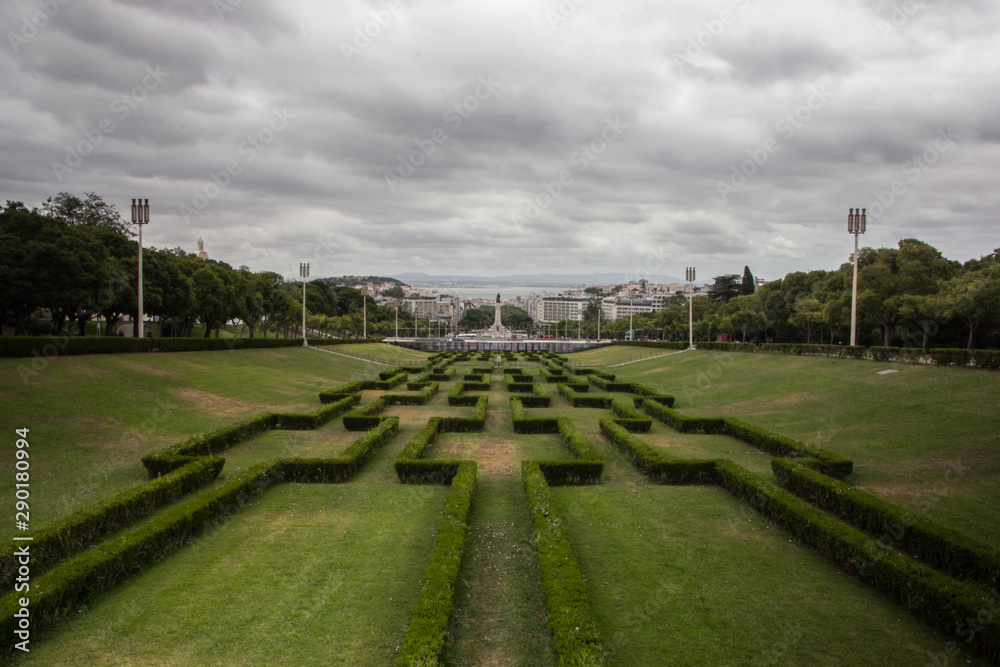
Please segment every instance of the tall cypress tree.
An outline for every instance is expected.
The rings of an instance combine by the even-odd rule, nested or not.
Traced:
[[[748,266],[745,266],[742,279],[740,294],[745,295],[753,294],[755,291],[755,280]]]

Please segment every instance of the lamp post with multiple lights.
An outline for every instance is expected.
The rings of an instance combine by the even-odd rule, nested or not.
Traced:
[[[302,315],[302,326],[303,346],[308,346],[306,332],[306,279],[310,274],[310,267],[309,263],[300,263],[300,276],[303,280]]]
[[[138,257],[138,274],[137,297],[138,303],[137,314],[138,338],[144,338],[143,286],[143,278],[142,255],[143,250],[142,239],[142,226],[149,223],[149,206],[148,199],[137,199],[133,198],[131,210],[132,216],[132,224],[139,226]]]
[[[849,233],[854,235],[853,272],[851,323],[850,346],[856,345],[857,295],[858,289],[858,236],[865,233],[866,229],[866,209],[861,208],[859,209],[852,208],[849,210],[848,225],[848,229]]]
[[[696,274],[695,267],[686,267],[686,279],[689,284],[689,349],[694,349],[693,330],[693,297],[694,295],[693,284]]]

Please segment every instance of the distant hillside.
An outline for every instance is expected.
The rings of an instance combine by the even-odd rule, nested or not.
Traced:
[[[622,284],[638,277],[633,274],[608,272],[604,273],[576,274],[514,274],[491,277],[460,275],[437,275],[415,272],[397,274],[398,279],[412,286],[423,284],[432,285],[454,285],[477,286],[505,285],[551,287],[560,287],[586,285],[599,285]],[[677,283],[685,281],[674,276],[660,275],[642,275],[638,278],[644,278],[653,283]]]

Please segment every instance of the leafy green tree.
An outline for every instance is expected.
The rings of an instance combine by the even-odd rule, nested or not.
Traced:
[[[740,277],[734,273],[714,277],[714,284],[709,293],[709,297],[720,303],[728,303],[730,299],[741,295],[741,287],[739,283]]]
[[[205,327],[205,338],[210,337],[211,331],[220,327],[234,315],[235,293],[229,267],[210,261],[195,271],[192,277],[196,304],[195,311]]]
[[[947,315],[961,320],[968,331],[967,349],[973,349],[976,333],[983,325],[999,323],[1000,317],[1000,262],[997,258],[999,250],[992,255],[978,262],[971,263],[962,274],[950,280],[944,288],[944,298],[947,304],[946,309]]]
[[[753,276],[748,266],[745,266],[742,278],[740,290],[740,295],[748,295],[753,294],[756,290],[756,284]]]
[[[60,192],[54,197],[48,197],[39,210],[41,214],[61,220],[70,225],[74,225],[103,228],[125,237],[133,237],[137,235],[130,229],[130,225],[123,220],[114,205],[105,203],[100,196],[93,192],[84,193],[84,199],[65,192]]]

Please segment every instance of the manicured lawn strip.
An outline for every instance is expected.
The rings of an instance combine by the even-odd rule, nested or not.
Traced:
[[[315,664],[348,665],[390,665],[395,660],[420,589],[421,578],[433,546],[447,491],[444,487],[418,487],[393,484],[360,485],[353,483],[345,485],[275,485],[235,515],[120,587],[105,594],[81,614],[72,608],[72,618],[15,664],[102,667],[109,665],[270,665],[292,667]]]
[[[812,447],[758,427],[753,426],[732,418],[718,418],[688,417],[669,407],[642,397],[636,397],[635,402],[638,407],[669,426],[682,433],[724,434],[776,456],[793,456],[803,458],[805,463],[831,476],[842,478],[850,474],[853,468],[853,462],[828,450]]]
[[[451,481],[451,487],[439,526],[436,542],[424,575],[420,595],[414,608],[397,662],[400,667],[438,664],[448,633],[448,627],[454,604],[454,594],[468,530],[467,517],[475,488],[476,464],[471,461],[462,461]]]
[[[729,461],[718,461],[717,469],[721,486],[817,550],[847,572],[895,598],[904,608],[946,633],[956,633],[976,652],[995,662],[1000,661],[1000,607],[1000,593],[988,593],[977,587],[960,582],[902,555],[786,491]]]
[[[205,457],[189,463],[175,471],[127,490],[85,509],[80,510],[58,522],[33,534],[30,546],[32,576],[37,576],[54,564],[101,540],[107,535],[126,527],[218,478],[224,463],[223,459]],[[13,589],[17,566],[14,547],[6,546],[0,551],[0,586],[5,590]],[[16,543],[20,547],[26,543]]]
[[[623,379],[639,381],[676,395],[683,413],[693,416],[727,415],[837,453],[856,462],[850,480],[860,488],[935,521],[1000,548],[1000,498],[994,491],[1000,484],[1000,453],[997,436],[1000,431],[1000,374],[970,369],[869,362],[860,360],[764,354],[735,354],[695,351],[615,369]],[[892,374],[877,374],[881,370],[897,370]]]
[[[305,415],[262,413],[246,419],[203,436],[196,437],[143,457],[142,462],[152,479],[185,465],[199,456],[208,456],[220,453],[259,434],[272,429],[281,428],[292,430],[314,429],[327,423],[359,402],[360,394],[353,394],[325,406],[313,413]]]
[[[603,650],[587,597],[586,586],[553,502],[552,493],[539,466],[535,462],[525,461],[522,465],[522,475],[527,495],[529,510],[534,528],[534,541],[538,554],[540,578],[548,612],[548,625],[553,637],[553,645],[559,664],[583,666],[606,664]]]
[[[991,589],[1000,586],[1000,551],[970,538],[947,527],[919,517],[908,511],[802,465],[793,459],[776,458],[772,462],[775,476],[780,485],[812,504],[830,512],[891,547],[905,551],[924,563],[952,576],[973,580]]]
[[[636,466],[656,482],[663,484],[696,484],[717,483],[715,460],[675,460],[666,458],[661,451],[652,448],[639,437],[611,419],[600,419],[600,430],[620,449],[628,455]]]
[[[198,534],[211,523],[234,511],[277,481],[281,474],[281,463],[273,462],[259,465],[225,484],[205,492],[141,525],[68,560],[32,581],[33,586],[28,607],[32,621],[32,638],[49,629],[66,616],[70,609],[77,608],[159,558],[172,549]],[[7,637],[13,637],[18,622],[14,615],[19,606],[17,593],[11,593],[0,601],[0,631]],[[13,649],[12,642],[5,642],[1,651],[9,654]]]
[[[669,665],[815,665],[824,667],[884,665],[966,664],[968,653],[943,657],[951,637],[931,630],[920,621],[901,613],[897,604],[831,566],[809,548],[789,540],[789,535],[720,489],[688,486],[629,486],[604,483],[596,487],[562,487],[552,489],[554,505],[586,582],[587,596],[611,664],[640,667]],[[983,665],[986,661],[971,659],[969,664]]]

